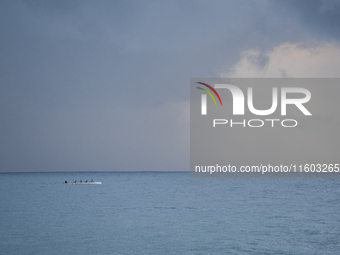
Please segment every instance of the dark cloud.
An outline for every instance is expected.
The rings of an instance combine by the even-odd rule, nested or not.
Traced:
[[[303,41],[313,36],[298,19],[281,14],[280,3],[268,4],[264,1],[242,1],[170,1],[166,2],[146,1],[2,1],[0,11],[0,117],[1,121],[0,134],[1,143],[0,171],[98,170],[138,170],[159,169],[166,170],[189,169],[189,127],[184,116],[188,118],[189,82],[190,77],[215,77],[229,69],[239,60],[241,51],[249,49],[259,49],[264,52],[282,43]],[[301,7],[291,2],[291,7],[298,13]],[[266,61],[265,57],[259,59],[261,65],[265,65]],[[313,13],[314,7],[306,12]],[[337,31],[334,25],[331,31]]]
[[[335,0],[315,0],[305,1],[283,0],[277,0],[278,5],[275,6],[278,7],[286,13],[288,17],[292,17],[300,22],[318,39],[325,40],[340,40],[340,2]]]

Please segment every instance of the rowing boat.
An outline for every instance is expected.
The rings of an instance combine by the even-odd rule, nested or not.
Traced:
[[[96,185],[101,184],[103,183],[100,182],[68,182],[65,184],[70,184],[79,185],[77,184],[81,185],[85,184],[83,185],[88,184],[98,184]]]

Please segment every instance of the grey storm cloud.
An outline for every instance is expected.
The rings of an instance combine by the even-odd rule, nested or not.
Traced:
[[[276,2],[278,3],[277,7],[281,7],[281,11],[283,9],[285,13],[289,14],[288,13],[296,19],[318,38],[323,40],[328,39],[340,40],[340,29],[339,25],[340,21],[340,1],[334,0],[321,0],[299,1],[289,0],[285,1],[279,0]]]
[[[339,24],[338,19],[339,5],[320,5],[320,1],[315,1],[309,6],[310,1],[287,2],[273,1],[240,1],[143,1],[0,1],[0,120],[0,171],[42,171],[121,170],[188,170],[189,166],[189,78],[194,77],[215,77],[220,73],[230,69],[239,59],[242,51],[251,48],[267,51],[284,42],[297,42],[309,40],[338,39]],[[263,66],[266,61],[265,55],[260,61]],[[310,22],[313,16],[317,19]]]

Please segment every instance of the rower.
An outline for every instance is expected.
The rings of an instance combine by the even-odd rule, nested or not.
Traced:
[[[66,179],[65,182],[66,183],[68,183]]]

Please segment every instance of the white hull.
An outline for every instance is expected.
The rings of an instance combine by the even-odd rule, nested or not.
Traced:
[[[69,182],[65,184],[70,184],[79,185],[77,184],[82,185],[83,185],[92,184],[90,185],[97,184],[103,184],[100,182],[75,182],[77,183],[72,182]]]

